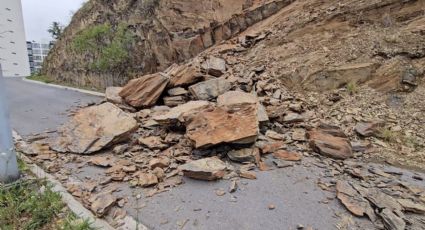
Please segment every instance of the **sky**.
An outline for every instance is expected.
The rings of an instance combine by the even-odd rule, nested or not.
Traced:
[[[56,21],[63,25],[68,25],[72,17],[73,12],[76,12],[82,5],[86,0],[21,0],[22,4],[25,28],[26,36],[26,40],[32,41],[45,42],[52,40],[51,36],[47,31],[53,21]]]

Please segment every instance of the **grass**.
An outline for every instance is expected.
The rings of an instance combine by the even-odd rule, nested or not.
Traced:
[[[347,82],[346,88],[348,92],[352,95],[357,93],[359,89],[358,90],[358,86],[356,82],[352,81],[348,83]]]
[[[25,230],[48,229],[79,230],[93,230],[88,221],[79,219],[67,209],[65,205],[62,201],[59,193],[53,191],[48,182],[44,180],[34,179],[28,177],[24,177],[13,184],[0,185],[0,230]],[[24,175],[28,173],[26,164],[19,160],[18,164],[21,171]]]
[[[378,133],[378,137],[379,137],[385,141],[390,142],[394,142],[398,140],[400,136],[398,132],[393,131],[387,128],[380,128]]]
[[[36,74],[34,74],[32,75],[26,78],[30,80],[39,81],[45,83],[51,83],[54,81],[48,77],[44,75]]]

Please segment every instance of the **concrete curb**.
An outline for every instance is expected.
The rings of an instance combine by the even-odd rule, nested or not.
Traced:
[[[105,94],[103,93],[87,90],[70,87],[53,84],[47,83],[42,82],[28,79],[25,77],[21,80],[28,82],[36,84],[48,86],[56,88],[69,90],[83,93],[96,96],[105,97]]]
[[[118,228],[114,228],[107,222],[94,216],[91,211],[87,209],[71,195],[53,175],[46,173],[43,169],[36,165],[33,161],[23,154],[17,153],[17,157],[21,159],[26,163],[30,170],[37,178],[41,179],[45,179],[49,181],[52,185],[52,190],[59,193],[62,197],[62,201],[67,205],[72,212],[80,218],[88,220],[94,228],[101,230],[115,230],[113,229],[122,230],[148,230],[148,228],[142,224],[137,222],[134,218],[128,215],[123,219],[124,224]],[[15,143],[19,142],[24,145],[28,145],[17,132],[13,130],[13,136]]]

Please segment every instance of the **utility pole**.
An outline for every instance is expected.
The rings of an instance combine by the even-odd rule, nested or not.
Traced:
[[[12,134],[9,119],[8,105],[6,103],[6,99],[5,88],[2,69],[0,63],[0,182],[5,183],[13,182],[18,179],[20,175],[18,168],[16,154],[14,150],[13,143]]]

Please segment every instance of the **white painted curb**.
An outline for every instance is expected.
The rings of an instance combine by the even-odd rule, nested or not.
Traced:
[[[36,84],[48,86],[57,88],[62,89],[70,90],[83,93],[92,95],[96,96],[105,97],[105,94],[103,93],[87,90],[70,87],[53,84],[47,83],[42,82],[28,79],[24,77],[22,80],[28,82]]]
[[[47,173],[41,168],[34,163],[33,161],[23,154],[16,153],[18,154],[16,155],[26,163],[30,170],[37,178],[41,179],[45,179],[49,181],[52,185],[52,191],[57,192],[61,195],[63,201],[75,215],[82,219],[88,220],[95,229],[104,230],[115,230],[113,229],[122,230],[148,230],[148,228],[142,224],[137,222],[134,218],[128,215],[123,219],[124,223],[123,225],[117,228],[113,228],[109,223],[104,220],[100,219],[96,217],[70,194],[54,176]],[[15,131],[13,131],[13,135],[15,142],[19,142],[24,145],[26,145],[26,143],[19,134]]]

